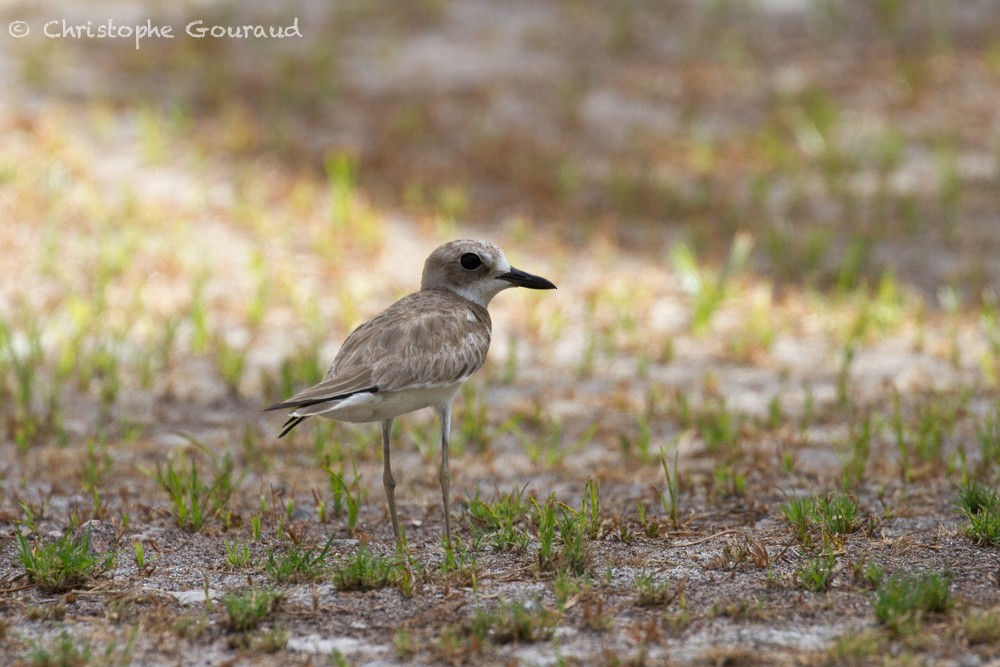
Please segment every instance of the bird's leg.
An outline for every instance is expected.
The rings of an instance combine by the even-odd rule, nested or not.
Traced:
[[[446,530],[446,543],[447,549],[450,554],[452,547],[450,529],[450,483],[451,479],[449,467],[449,444],[451,409],[450,402],[439,409],[442,434],[441,438],[442,454],[439,476],[442,492]]]
[[[381,427],[384,463],[383,482],[391,518],[395,538],[398,544],[400,536],[394,497],[394,491],[396,482],[392,475],[390,463],[390,437],[393,421],[392,417],[381,422]]]

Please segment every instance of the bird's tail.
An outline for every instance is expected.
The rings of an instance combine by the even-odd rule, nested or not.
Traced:
[[[283,425],[280,433],[278,437],[280,439],[286,435],[308,417],[302,416],[291,416]]]
[[[308,417],[328,412],[336,408],[338,404],[353,397],[374,394],[378,392],[378,387],[367,387],[360,390],[345,392],[329,392],[323,383],[297,395],[288,400],[274,404],[263,410],[268,411],[292,409],[289,419],[284,423],[279,438],[283,437]]]

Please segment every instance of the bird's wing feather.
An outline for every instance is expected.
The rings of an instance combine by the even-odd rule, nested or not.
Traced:
[[[450,292],[425,290],[406,297],[354,331],[345,342],[324,382],[333,378],[353,375],[364,369],[370,370],[373,383],[380,392],[401,390],[412,387],[448,385],[463,380],[476,371],[484,363],[490,342],[491,323],[488,312],[484,308]]]
[[[487,310],[451,292],[428,290],[411,294],[354,330],[345,341],[323,381],[283,402],[270,406],[267,410],[290,409],[340,401],[356,394],[396,391],[412,387],[448,385],[464,380],[484,363],[490,342],[491,321]]]

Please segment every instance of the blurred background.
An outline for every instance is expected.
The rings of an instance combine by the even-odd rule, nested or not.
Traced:
[[[228,169],[249,164],[272,171],[287,197],[302,178],[320,181],[338,170],[380,215],[401,217],[407,226],[456,222],[492,229],[528,227],[583,249],[598,239],[662,256],[663,239],[683,238],[702,256],[721,258],[738,230],[754,235],[753,267],[783,283],[841,289],[877,283],[886,270],[932,297],[949,287],[963,303],[976,304],[1000,285],[1000,187],[1000,6],[989,0],[750,0],[486,2],[346,0],[276,3],[8,2],[0,6],[3,22],[25,21],[29,35],[0,37],[5,190],[23,161],[12,145],[44,143],[48,127],[86,141],[95,154],[93,168],[114,184],[122,169],[159,167],[134,186],[157,189],[166,202],[192,196],[181,163],[203,158]],[[301,35],[275,39],[188,36],[184,27],[196,20],[199,26],[297,26]],[[64,26],[90,25],[94,33],[111,21],[115,27],[172,26],[173,39],[67,37]],[[4,225],[17,225],[19,216],[8,208]]]

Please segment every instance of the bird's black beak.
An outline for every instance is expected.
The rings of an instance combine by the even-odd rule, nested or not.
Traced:
[[[556,286],[550,281],[542,277],[530,274],[521,270],[512,267],[509,272],[499,276],[500,279],[508,281],[514,286],[518,286],[533,289],[556,289]]]

